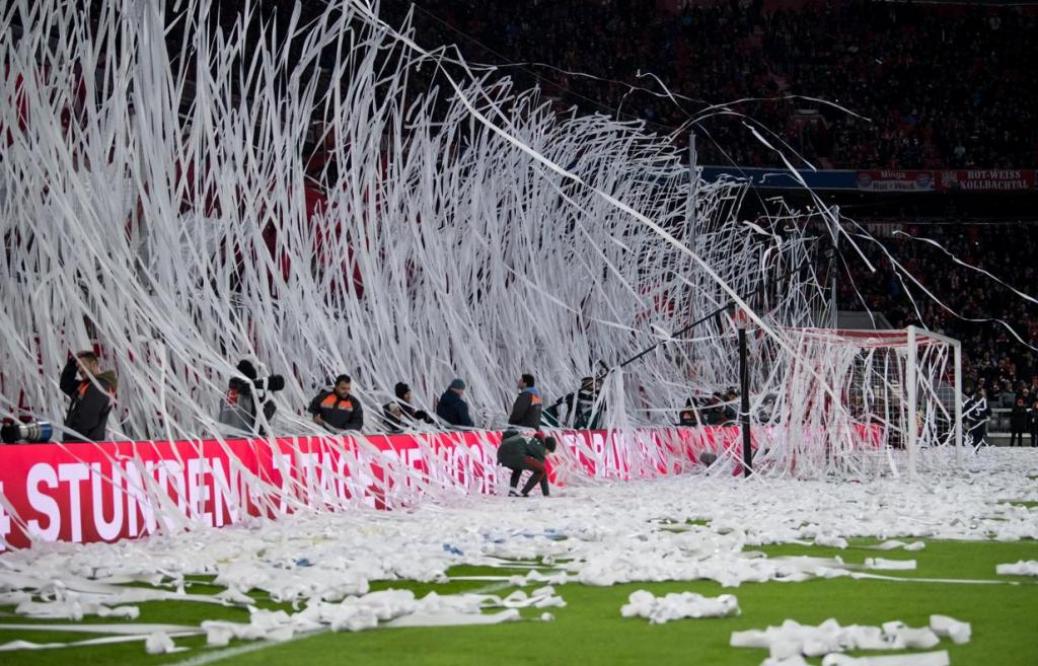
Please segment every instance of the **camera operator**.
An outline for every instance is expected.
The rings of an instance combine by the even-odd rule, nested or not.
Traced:
[[[241,360],[236,367],[241,377],[233,377],[229,380],[228,389],[221,403],[218,421],[237,432],[265,436],[266,432],[259,421],[259,411],[256,406],[261,405],[264,419],[268,424],[276,412],[276,406],[269,394],[282,390],[284,386],[284,378],[277,374],[261,379],[252,363],[247,360]]]
[[[64,442],[104,441],[106,437],[106,423],[113,404],[117,384],[114,372],[100,372],[99,359],[93,351],[83,351],[72,357],[71,353],[61,374],[59,384],[62,391],[72,399],[65,420]]]
[[[595,406],[598,399],[598,392],[597,381],[595,377],[588,376],[581,379],[581,388],[576,392],[572,392],[560,398],[544,411],[544,422],[555,427],[571,427],[577,429],[598,429],[602,414],[602,407],[595,411]],[[566,411],[565,418],[561,414],[563,407]]]

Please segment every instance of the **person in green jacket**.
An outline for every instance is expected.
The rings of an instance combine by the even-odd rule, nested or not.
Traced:
[[[524,471],[528,470],[533,472],[521,492],[522,497],[528,497],[530,491],[539,483],[544,496],[549,496],[549,488],[546,471],[546,455],[556,450],[556,440],[552,437],[544,437],[541,432],[530,438],[523,437],[519,432],[509,430],[505,432],[497,452],[498,463],[512,470],[510,485],[509,496],[519,496],[517,489],[518,483]]]

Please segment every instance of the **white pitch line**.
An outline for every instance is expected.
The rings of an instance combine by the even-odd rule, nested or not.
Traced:
[[[850,577],[856,579],[865,579],[902,582],[931,583],[962,584],[993,585],[1014,585],[1027,584],[1020,581],[985,579],[965,579],[931,578],[903,577],[857,572],[851,572]]]
[[[329,630],[322,630],[299,635],[287,641],[275,642],[265,641],[228,648],[196,656],[173,664],[173,666],[202,666],[245,654],[292,642],[323,633]]]

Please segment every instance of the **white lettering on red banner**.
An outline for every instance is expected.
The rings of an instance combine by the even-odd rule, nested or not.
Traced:
[[[426,494],[496,494],[501,480],[495,456],[501,433],[467,432],[357,437],[299,437],[264,440],[129,442],[94,444],[31,444],[0,447],[0,549],[29,546],[32,541],[108,542],[168,531],[239,523],[246,515],[274,517],[304,509],[343,510],[351,506],[391,509],[415,504]],[[555,431],[561,445],[548,464],[552,482],[562,485],[582,477],[621,480],[678,474],[690,470],[703,450],[718,452],[742,445],[738,426],[610,431]],[[878,437],[858,431],[862,442],[878,442]]]

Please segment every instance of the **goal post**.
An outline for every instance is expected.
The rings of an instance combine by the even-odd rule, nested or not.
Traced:
[[[951,424],[957,462],[961,462],[963,441],[962,406],[962,365],[961,342],[950,337],[913,326],[909,326],[906,330],[908,342],[908,377],[916,380],[909,382],[908,400],[911,414],[919,414],[921,410],[918,391],[920,381],[926,378],[921,372],[920,362],[921,350],[924,357],[932,349],[938,349],[943,346],[951,349],[952,357],[954,386],[952,396],[953,400]],[[913,475],[917,473],[917,466],[920,432],[919,428],[912,427],[909,434],[908,447],[909,472]],[[929,422],[923,421],[924,426]]]
[[[846,474],[859,475],[872,473],[914,476],[927,467],[961,461],[964,444],[962,417],[962,354],[959,340],[911,325],[905,329],[863,330],[808,328],[782,328],[785,351],[771,355],[773,366],[763,370],[771,382],[762,389],[775,396],[779,416],[759,425],[767,452],[760,457],[761,467],[774,473],[806,477]]]

